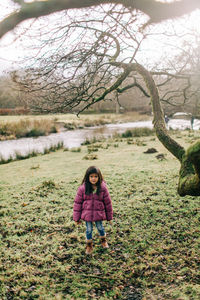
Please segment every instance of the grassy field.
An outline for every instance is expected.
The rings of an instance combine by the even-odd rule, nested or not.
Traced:
[[[52,120],[56,122],[62,122],[67,124],[71,124],[84,126],[99,125],[97,124],[101,125],[101,123],[105,124],[105,122],[108,123],[124,122],[135,121],[140,121],[149,120],[153,117],[147,115],[141,114],[137,112],[126,112],[128,113],[120,114],[111,113],[91,114],[82,114],[78,117],[74,114],[58,114],[36,115],[27,115],[5,116],[1,116],[0,114],[0,123],[7,122],[17,122],[17,121],[30,119],[31,120]]]
[[[88,153],[88,146],[82,146],[80,152],[64,151],[60,150],[54,153],[14,162],[6,165],[0,165],[0,282],[0,299],[136,299],[176,299],[183,300],[200,298],[199,275],[198,263],[199,259],[199,197],[179,197],[176,191],[178,179],[179,163],[157,140],[153,135],[148,137],[109,140],[96,145],[97,160],[91,161],[83,159]],[[85,255],[85,224],[75,228],[72,218],[73,201],[78,187],[87,167],[94,164],[99,166],[105,177],[112,199],[114,211],[113,225],[105,223],[110,248],[102,251],[96,230],[94,237],[95,246],[93,256],[89,257]],[[181,143],[188,145],[196,139],[198,134],[186,131],[181,133],[174,131],[174,137]],[[159,152],[152,154],[142,153],[153,146]],[[155,157],[162,153],[165,159],[159,160]]]

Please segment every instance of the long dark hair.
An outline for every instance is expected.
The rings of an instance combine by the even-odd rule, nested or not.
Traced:
[[[96,185],[97,185],[97,192],[95,192],[99,195],[101,188],[101,184],[103,180],[103,177],[99,168],[94,166],[90,166],[86,171],[86,172],[82,181],[82,184],[85,183],[85,194],[89,194],[93,192],[92,184],[90,183],[89,178],[90,175],[95,173],[96,174],[98,175],[98,181]]]

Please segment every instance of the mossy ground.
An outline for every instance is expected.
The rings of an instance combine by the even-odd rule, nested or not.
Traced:
[[[95,153],[99,159],[92,161],[82,159],[87,153],[87,146],[81,146],[81,152],[60,151],[42,156],[34,157],[27,160],[13,162],[9,164],[0,166],[0,260],[0,299],[138,299],[199,299],[200,294],[198,266],[199,256],[198,244],[199,234],[199,197],[188,197],[181,198],[177,193],[179,162],[159,143],[154,136],[137,138],[141,143],[127,143],[127,139],[121,139],[106,141],[104,147],[100,147]],[[93,164],[99,166],[103,173],[112,198],[114,213],[113,225],[105,223],[110,249],[102,250],[95,229],[94,238],[95,247],[93,255],[89,257],[85,255],[85,224],[76,227],[72,219],[72,213],[73,203],[77,188],[88,166]],[[188,145],[197,138],[195,133],[182,133],[174,132],[174,137],[181,143]],[[142,153],[152,147],[157,149],[158,153],[151,154]],[[163,153],[166,159],[159,160],[155,157],[159,153]]]

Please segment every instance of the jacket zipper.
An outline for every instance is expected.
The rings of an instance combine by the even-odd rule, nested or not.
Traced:
[[[94,209],[94,193],[92,196],[92,220],[93,222]]]

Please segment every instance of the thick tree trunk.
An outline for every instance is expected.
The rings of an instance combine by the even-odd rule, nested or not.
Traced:
[[[151,98],[152,107],[154,116],[153,122],[157,137],[166,148],[180,161],[181,165],[179,176],[178,192],[180,196],[190,195],[195,196],[200,196],[200,141],[189,147],[187,151],[174,140],[170,137],[166,129],[165,124],[163,112],[161,107],[160,102],[158,91],[154,81],[151,75],[145,68],[138,64],[134,64],[133,68],[142,75],[150,94]]]
[[[184,155],[181,164],[181,166],[179,174],[178,193],[181,196],[191,195],[192,196],[199,196],[200,194],[200,182],[199,177],[195,172],[194,168],[191,162],[188,158],[187,155]]]
[[[160,100],[158,91],[154,81],[150,73],[142,66],[136,63],[135,68],[142,76],[143,77],[150,94],[152,107],[154,118],[153,117],[153,122],[157,137],[166,148],[180,161],[182,160],[182,156],[184,155],[185,151],[183,147],[170,137],[166,128],[165,123],[163,112],[160,104]]]

